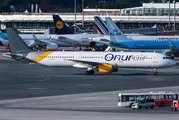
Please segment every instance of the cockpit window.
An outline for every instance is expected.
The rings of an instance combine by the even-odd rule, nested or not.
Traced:
[[[169,57],[163,57],[163,59],[172,59]]]

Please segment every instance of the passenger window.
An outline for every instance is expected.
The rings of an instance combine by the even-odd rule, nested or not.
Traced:
[[[145,100],[143,100],[142,103],[145,103]]]

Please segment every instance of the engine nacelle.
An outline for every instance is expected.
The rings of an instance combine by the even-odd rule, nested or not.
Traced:
[[[99,72],[102,73],[112,73],[113,71],[113,66],[110,64],[105,64],[103,65],[99,65]]]
[[[58,49],[58,45],[55,43],[49,43],[46,45],[46,49],[49,50],[57,50]]]

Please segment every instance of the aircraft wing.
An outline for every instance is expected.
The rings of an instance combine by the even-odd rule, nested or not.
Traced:
[[[173,52],[177,52],[178,51],[179,53],[179,49],[175,48],[171,41],[169,41],[170,47],[170,51]]]
[[[69,59],[65,59],[71,61],[78,63],[84,64],[89,66],[93,66],[105,64],[109,64],[104,62],[100,62],[88,61],[79,60]]]
[[[76,40],[70,39],[64,36],[63,36],[53,35],[55,36],[50,36],[51,39],[55,40],[66,43],[74,45],[79,45],[79,42]]]
[[[172,57],[179,57],[179,49],[178,49],[175,47],[174,46],[172,42],[170,41],[169,40],[170,47],[170,51],[166,51],[168,52],[164,53]]]
[[[103,37],[101,38],[91,38],[91,41],[94,42],[103,44],[109,46],[109,44],[110,40],[106,39]]]

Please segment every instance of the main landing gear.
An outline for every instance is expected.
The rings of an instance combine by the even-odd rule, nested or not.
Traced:
[[[158,68],[154,68],[154,75],[157,75],[158,74],[157,69]]]
[[[86,71],[85,74],[88,75],[93,75],[94,74],[94,70],[88,70],[90,71]]]

